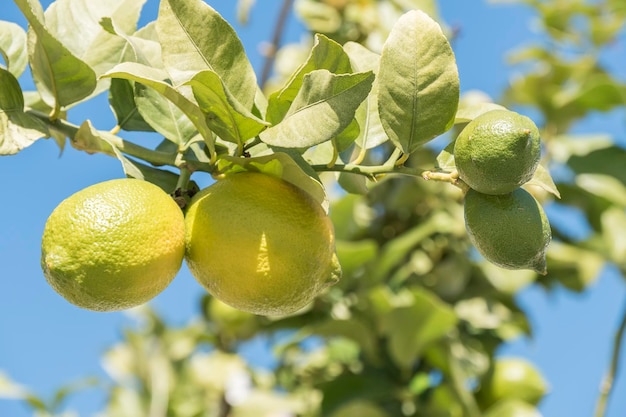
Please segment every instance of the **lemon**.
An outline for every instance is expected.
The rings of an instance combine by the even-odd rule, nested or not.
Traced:
[[[534,197],[521,187],[511,193],[502,195],[489,195],[470,189],[465,196],[464,205],[464,211],[466,227],[470,239],[479,252],[488,260],[499,267],[510,269],[531,269],[542,274],[546,274],[546,251],[551,239],[551,229],[544,211]]]
[[[206,188],[193,197],[185,217],[186,227],[186,260],[192,275],[215,297],[235,308],[259,315],[284,315],[292,313],[306,306],[327,286],[337,281],[341,272],[335,253],[334,229],[332,223],[320,205],[302,190],[283,180],[262,173],[244,172],[229,175]]]
[[[533,364],[524,359],[515,357],[497,359],[492,368],[485,376],[477,393],[477,399],[482,407],[488,407],[502,400],[520,400],[532,405],[537,405],[546,393],[548,388],[546,382],[541,374]]]
[[[455,141],[454,150],[455,164],[460,178],[472,188],[480,192],[488,194],[505,194],[511,192],[531,179],[538,165],[541,151],[539,132],[533,121],[529,118],[512,111],[504,110],[493,110],[479,116],[470,122],[461,132]]]
[[[64,299],[82,308],[98,311],[109,311],[125,309],[145,303],[161,292],[171,281],[180,269],[184,255],[184,216],[178,205],[159,187],[143,180],[131,179],[115,179],[90,186],[74,194],[60,203],[53,211],[46,222],[42,239],[41,267],[48,282]]]
[[[527,402],[515,399],[505,400],[497,402],[484,413],[484,417],[542,417],[541,413],[537,409],[537,408]]]

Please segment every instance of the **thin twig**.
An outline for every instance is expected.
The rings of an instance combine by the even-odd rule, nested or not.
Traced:
[[[626,332],[626,302],[625,304],[621,322],[614,336],[613,347],[609,369],[602,383],[600,390],[600,394],[597,401],[594,417],[604,417],[606,412],[607,405],[614,386],[620,363],[620,356],[624,335]]]
[[[260,83],[262,89],[269,79],[277,52],[281,44],[282,37],[286,26],[288,16],[294,0],[284,0],[278,18],[274,31],[270,47],[268,48],[263,66]]]

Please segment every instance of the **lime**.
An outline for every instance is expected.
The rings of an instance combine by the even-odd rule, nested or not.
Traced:
[[[505,194],[511,192],[531,179],[538,165],[541,151],[539,132],[535,124],[530,118],[508,110],[493,110],[479,116],[473,120],[461,131],[454,144],[454,154],[456,167],[460,178],[472,188],[486,194]]]
[[[531,269],[542,274],[546,274],[546,251],[551,239],[551,229],[543,209],[533,196],[521,187],[511,193],[500,195],[494,195],[484,194],[471,189],[465,194],[464,209],[466,228],[470,239],[476,248],[487,260],[500,267],[510,269]]]

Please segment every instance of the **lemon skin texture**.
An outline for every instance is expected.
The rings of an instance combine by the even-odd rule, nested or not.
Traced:
[[[466,193],[464,201],[464,212],[466,228],[470,239],[476,248],[487,260],[500,267],[510,269],[530,269],[542,274],[546,274],[546,251],[551,239],[551,229],[542,207],[533,196],[521,187],[511,193],[502,195],[494,195],[484,194],[471,189]]]
[[[540,137],[537,127],[531,119],[512,111],[504,110],[493,110],[479,116],[470,122],[461,132],[455,141],[454,150],[455,164],[460,178],[472,188],[486,194],[505,194],[511,192],[531,179],[539,163],[541,152]]]
[[[186,227],[186,261],[192,274],[213,296],[234,308],[260,315],[277,316],[290,314],[304,308],[325,288],[338,280],[341,272],[335,253],[334,229],[332,223],[320,205],[305,192],[285,181],[269,175],[251,172],[227,175],[193,197],[185,217]]]
[[[45,226],[42,239],[41,265],[46,279],[53,289],[71,303],[83,308],[96,311],[113,311],[135,307],[148,301],[165,289],[179,271],[184,257],[184,218],[181,209],[161,188],[146,181],[134,179],[115,179],[90,186],[74,194],[59,204],[50,215]]]

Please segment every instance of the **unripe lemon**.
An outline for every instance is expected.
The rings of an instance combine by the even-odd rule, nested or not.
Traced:
[[[464,205],[464,211],[466,227],[470,239],[479,252],[488,260],[494,264],[506,269],[531,269],[542,274],[546,274],[546,250],[551,238],[551,229],[544,211],[534,197],[521,187],[511,193],[502,195],[489,195],[470,189],[465,196]]]
[[[455,164],[460,178],[472,188],[486,194],[505,194],[511,192],[531,179],[538,165],[541,151],[539,133],[537,127],[531,119],[512,111],[504,110],[493,110],[479,116],[468,124],[461,132],[457,138],[454,147]]]
[[[68,301],[80,307],[97,311],[109,311],[125,309],[145,303],[161,292],[171,281],[180,269],[184,255],[184,216],[178,205],[159,187],[146,181],[134,179],[115,179],[90,186],[74,194],[60,203],[51,214],[43,231],[41,265],[45,276],[49,284]]]
[[[235,308],[259,315],[284,315],[292,313],[306,306],[327,286],[337,281],[341,273],[335,252],[334,230],[332,223],[320,205],[305,192],[285,181],[266,174],[246,172],[228,175],[194,196],[186,214],[186,260],[192,274],[213,296]]]
[[[536,367],[525,359],[512,357],[497,359],[492,368],[485,376],[481,383],[481,387],[477,394],[477,399],[482,407],[488,407],[502,400],[520,400],[532,405],[537,405],[546,393],[548,388],[546,382]]]

